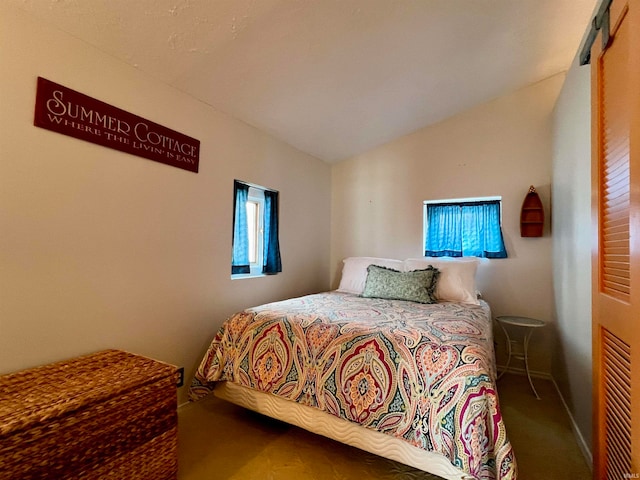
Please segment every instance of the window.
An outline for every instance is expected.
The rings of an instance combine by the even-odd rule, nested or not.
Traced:
[[[274,274],[282,271],[279,247],[278,230],[278,192],[235,180],[234,185],[234,214],[232,252],[232,277],[242,277],[266,274]]]
[[[504,244],[501,228],[501,197],[484,197],[480,198],[428,201],[424,201],[424,255],[433,257],[444,256],[473,256],[491,258],[506,258],[507,254]]]

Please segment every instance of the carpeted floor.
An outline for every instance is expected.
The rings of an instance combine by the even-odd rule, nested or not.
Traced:
[[[262,416],[212,397],[179,408],[179,480],[326,480],[389,480],[396,479],[419,480],[438,480],[436,477]],[[524,376],[507,374],[499,382],[500,401],[509,437],[516,453],[521,480],[590,479],[591,473],[574,438],[567,415],[551,382],[534,378],[534,382],[542,400],[535,399]]]

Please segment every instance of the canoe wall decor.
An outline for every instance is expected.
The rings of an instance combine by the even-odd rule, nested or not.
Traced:
[[[542,203],[533,185],[532,185],[524,199],[521,211],[520,225],[521,237],[543,237],[544,215],[544,211]]]

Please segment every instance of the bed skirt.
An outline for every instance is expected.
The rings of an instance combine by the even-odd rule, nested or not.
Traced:
[[[369,429],[314,408],[300,404],[269,394],[228,382],[219,382],[213,390],[213,394],[217,397],[256,412],[337,441],[441,477],[447,480],[473,480],[473,477],[452,465],[449,459],[442,455],[415,447],[403,440]]]

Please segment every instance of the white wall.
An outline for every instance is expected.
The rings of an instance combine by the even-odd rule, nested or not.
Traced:
[[[0,374],[107,348],[125,349],[185,367],[190,375],[220,323],[234,310],[261,303],[329,288],[330,167],[153,79],[62,32],[51,29],[12,7],[0,6]],[[32,126],[37,76],[41,76],[201,140],[200,172],[195,174]],[[282,273],[276,276],[232,281],[230,275],[233,187],[234,177],[280,191]]]
[[[592,432],[592,356],[591,313],[591,149],[590,66],[579,67],[575,61],[568,73],[557,103],[554,114],[553,185],[554,212],[553,217],[553,269],[557,316],[558,343],[553,352],[553,375],[572,414],[587,449],[591,450]]]
[[[478,276],[479,286],[485,298],[490,302],[494,315],[513,314],[537,317],[550,323],[550,327],[535,333],[531,345],[531,369],[549,373],[555,315],[552,281],[550,209],[552,136],[551,114],[565,75],[558,75],[544,81],[469,110],[442,122],[393,141],[362,155],[341,162],[332,168],[332,214],[331,267],[333,287],[337,286],[342,259],[349,256],[377,256],[403,259],[422,255],[422,208],[423,200],[501,195],[503,200],[503,230],[509,258],[502,260],[488,260],[481,265]],[[541,238],[521,238],[519,230],[520,208],[531,184],[537,188],[546,210],[545,236]],[[502,360],[504,347],[499,345],[498,362]]]

